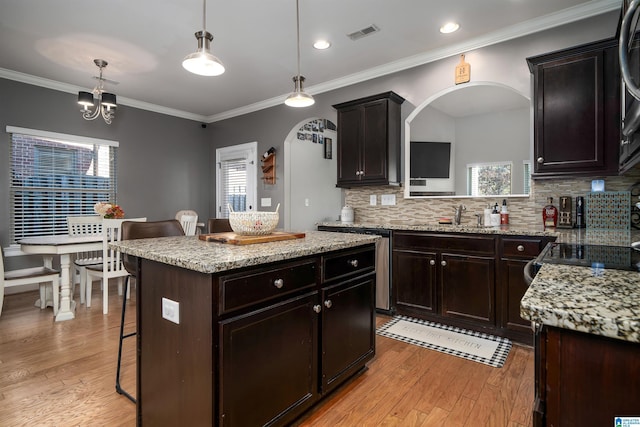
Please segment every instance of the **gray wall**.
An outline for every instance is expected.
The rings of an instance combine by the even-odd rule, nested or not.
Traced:
[[[433,95],[454,85],[454,70],[460,59],[457,55],[445,59],[329,92],[314,96],[316,102],[313,106],[302,109],[293,109],[283,105],[211,124],[214,145],[217,147],[258,140],[259,152],[273,145],[281,154],[285,139],[293,127],[302,120],[318,117],[336,121],[336,113],[331,105],[391,90],[406,98],[402,108],[402,121],[419,105]],[[525,94],[531,94],[531,77],[525,58],[615,36],[619,16],[616,11],[593,18],[465,53],[465,61],[471,64],[471,81],[491,81],[506,84]],[[278,160],[278,179],[277,185],[258,187],[258,197],[272,197],[274,205],[284,201],[284,186],[281,178],[284,161]],[[210,212],[215,212],[215,189],[212,187]],[[312,76],[308,75],[309,86],[313,86]]]
[[[150,220],[172,219],[177,211],[183,209],[195,209],[206,223],[209,213],[209,189],[212,185],[213,179],[210,174],[209,155],[210,151],[209,130],[201,128],[201,123],[123,106],[117,108],[116,117],[111,125],[107,125],[101,118],[87,122],[81,117],[75,95],[25,84],[0,78],[0,158],[2,163],[0,177],[0,243],[5,248],[9,243],[9,136],[5,131],[7,125],[119,141],[118,164],[118,201],[128,217],[146,216]]]

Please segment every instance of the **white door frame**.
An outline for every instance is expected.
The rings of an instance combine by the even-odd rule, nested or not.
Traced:
[[[220,197],[223,192],[221,187],[222,181],[220,178],[220,165],[223,160],[230,159],[247,158],[247,200],[246,202],[247,210],[256,210],[257,202],[257,150],[258,142],[251,142],[229,146],[216,149],[216,172],[215,176],[216,194],[216,218],[221,211],[221,207],[224,202]]]

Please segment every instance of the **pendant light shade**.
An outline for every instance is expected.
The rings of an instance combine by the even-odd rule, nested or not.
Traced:
[[[294,91],[285,99],[285,105],[293,107],[306,107],[314,104],[315,102],[312,96],[304,91],[303,85],[305,78],[300,73],[300,30],[299,7],[299,0],[296,0],[296,17],[297,39],[297,75],[293,77],[294,87]]]
[[[213,35],[206,30],[206,0],[203,0],[203,30],[195,33],[198,44],[196,51],[186,56],[182,63],[183,67],[188,71],[192,73],[204,76],[217,76],[225,73],[225,68],[221,61],[210,52],[210,44],[213,39]]]
[[[305,107],[313,105],[315,101],[312,96],[306,93],[303,88],[304,76],[293,76],[294,86],[294,91],[286,98],[285,103],[287,106],[294,107]]]

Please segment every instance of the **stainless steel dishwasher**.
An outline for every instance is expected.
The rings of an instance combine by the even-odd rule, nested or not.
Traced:
[[[349,233],[354,233],[369,234],[381,236],[376,243],[376,307],[377,311],[392,315],[393,309],[393,305],[391,301],[392,290],[391,279],[391,254],[390,249],[391,231],[384,229],[354,227],[332,226],[318,226],[318,231],[323,231]]]

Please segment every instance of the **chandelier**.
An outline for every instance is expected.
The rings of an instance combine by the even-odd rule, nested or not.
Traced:
[[[103,69],[108,65],[107,61],[100,59],[95,59],[94,62],[99,69],[99,76],[95,78],[99,81],[92,92],[79,91],[78,96],[78,103],[83,107],[81,111],[82,115],[85,120],[95,120],[100,114],[106,123],[110,125],[115,115],[116,101],[116,94],[105,92],[104,85],[106,80],[103,76]],[[94,103],[97,98],[97,105]]]

